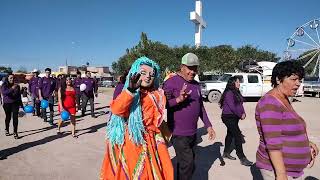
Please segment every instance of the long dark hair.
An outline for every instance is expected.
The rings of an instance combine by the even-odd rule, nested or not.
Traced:
[[[8,73],[5,77],[3,84],[3,86],[8,86],[10,89],[14,84],[15,83],[10,84],[9,81],[9,76],[14,74],[10,73]]]
[[[227,92],[230,91],[232,92],[235,98],[233,99],[235,99],[235,103],[237,104],[243,101],[243,98],[241,94],[239,89],[237,88],[236,88],[235,84],[238,79],[240,82],[240,78],[237,76],[232,76],[234,77],[230,77],[228,81],[225,89],[219,101],[220,107],[221,109],[223,106],[224,100]]]
[[[60,87],[61,99],[62,103],[63,102],[66,96],[65,94],[67,86],[66,82],[68,78],[70,80],[72,80],[68,77],[66,78],[61,79],[60,83]],[[72,83],[69,85],[73,87],[73,83]]]

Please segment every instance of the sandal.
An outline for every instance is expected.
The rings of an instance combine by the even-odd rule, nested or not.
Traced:
[[[59,129],[58,131],[57,129],[57,135],[58,135],[62,134]]]
[[[77,137],[78,139],[78,136],[73,134],[72,137],[76,139]]]

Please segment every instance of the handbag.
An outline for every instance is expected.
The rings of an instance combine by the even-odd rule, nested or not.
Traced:
[[[167,144],[169,143],[172,137],[172,132],[170,130],[166,121],[162,121],[161,126],[160,124],[159,129],[163,137]]]

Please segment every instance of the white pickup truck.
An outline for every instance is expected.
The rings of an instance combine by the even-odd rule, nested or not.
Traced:
[[[240,88],[241,94],[245,97],[261,97],[267,92],[272,89],[271,84],[271,76],[265,76],[263,79],[260,73],[226,73],[222,75],[221,75],[217,81],[208,81],[200,82],[202,95],[203,97],[208,99],[211,102],[218,102],[220,99],[222,94],[225,89],[228,79],[233,76],[238,76],[240,79]]]

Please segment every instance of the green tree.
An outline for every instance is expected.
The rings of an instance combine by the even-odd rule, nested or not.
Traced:
[[[125,54],[118,59],[117,61],[112,63],[112,68],[116,75],[122,74],[125,70],[129,68],[134,61],[138,58],[142,56],[146,56],[156,61],[159,65],[163,73],[162,76],[164,77],[164,70],[176,71],[180,68],[181,60],[182,56],[189,52],[195,53],[199,57],[200,63],[200,71],[203,72],[210,71],[218,73],[229,72],[235,72],[240,62],[244,60],[254,59],[258,61],[271,61],[275,62],[279,60],[275,53],[270,52],[259,49],[250,45],[246,45],[239,48],[235,49],[230,45],[223,45],[212,47],[203,46],[196,48],[193,46],[186,45],[180,46],[170,47],[160,42],[156,41],[149,40],[146,33],[142,32],[140,37],[140,41],[133,47],[129,49],[126,49]]]
[[[237,57],[240,61],[249,60],[255,60],[259,62],[260,61],[268,61],[277,62],[280,58],[276,56],[276,54],[271,52],[262,50],[257,47],[255,47],[251,45],[244,45],[236,50],[237,56]]]
[[[8,67],[0,66],[0,72],[3,73],[7,73],[12,72],[12,71],[11,67]]]

